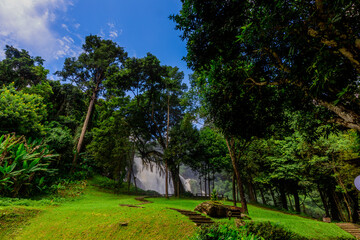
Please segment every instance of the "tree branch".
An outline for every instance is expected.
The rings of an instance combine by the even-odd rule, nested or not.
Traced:
[[[360,131],[360,116],[356,113],[355,112],[345,108],[345,107],[339,104],[337,105],[328,102],[320,99],[315,99],[316,103],[322,106],[335,113],[340,118],[333,119],[332,122],[342,125],[348,128],[354,129]]]

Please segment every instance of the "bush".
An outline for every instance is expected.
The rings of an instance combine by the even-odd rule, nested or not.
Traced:
[[[47,115],[46,106],[43,101],[42,97],[36,94],[27,94],[22,91],[17,91],[12,84],[12,85],[0,89],[0,134],[16,132],[18,134],[29,136],[41,136],[44,127],[43,127],[42,123]]]
[[[239,230],[229,226],[230,225],[224,225],[214,224],[214,225],[203,227],[198,230],[196,234],[191,240],[259,240],[262,238],[259,238],[253,234],[249,234],[245,232],[240,232]]]
[[[48,149],[48,146],[37,140],[26,140],[24,136],[18,137],[14,135],[4,135],[0,137],[0,195],[5,196],[17,197],[20,196],[31,196],[37,193],[46,191],[51,182],[50,177],[55,171],[55,169],[50,169],[49,166],[51,162],[56,155],[52,154]]]
[[[120,189],[122,185],[122,181],[120,184],[119,182],[103,176],[94,176],[93,181],[96,186],[103,188],[115,190]]]
[[[246,232],[250,234],[254,234],[267,240],[306,240],[309,238],[303,237],[293,232],[287,230],[282,227],[283,226],[273,224],[269,222],[250,222],[245,225]]]
[[[51,186],[51,187],[56,195],[61,198],[74,198],[79,196],[83,194],[85,190],[87,185],[87,181],[84,180],[80,181],[74,181],[66,179],[62,179],[58,184],[55,184]]]

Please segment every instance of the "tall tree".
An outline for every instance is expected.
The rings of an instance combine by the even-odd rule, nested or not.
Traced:
[[[275,85],[286,90],[285,86],[292,86],[297,89],[297,94],[306,96],[302,100],[320,105],[329,110],[334,116],[326,121],[335,122],[345,127],[360,130],[360,104],[358,96],[358,81],[360,70],[360,39],[358,34],[360,30],[359,20],[360,6],[359,1],[342,0],[290,1],[286,0],[266,1],[261,0],[251,1],[223,1],[209,0],[205,1],[183,0],[183,6],[180,14],[171,17],[177,24],[177,28],[183,32],[182,38],[187,41],[188,53],[186,57],[189,66],[196,70],[211,69],[214,61],[221,60],[236,67],[244,67],[245,76],[240,82],[253,87],[259,87]]]
[[[270,86],[260,89],[245,87],[240,81],[245,77],[243,69],[237,67],[231,64],[227,64],[219,60],[218,62],[214,62],[213,67],[209,70],[204,69],[198,72],[199,76],[195,82],[201,94],[202,101],[209,117],[208,118],[215,126],[221,130],[225,137],[227,144],[240,195],[243,208],[247,213],[247,206],[241,177],[239,169],[239,160],[244,151],[251,141],[254,136],[261,137],[265,135],[270,127],[282,116],[282,105],[280,95],[275,88]]]
[[[42,82],[46,80],[46,77],[49,71],[42,66],[44,61],[40,56],[34,57],[30,56],[29,52],[24,49],[20,50],[12,46],[6,45],[5,50],[5,59],[0,62],[0,85],[7,85],[13,82],[16,89],[22,89],[28,86],[33,86]]]
[[[84,52],[77,58],[69,58],[65,59],[63,70],[56,72],[57,75],[63,78],[63,80],[70,80],[71,82],[76,84],[81,88],[91,94],[89,102],[88,109],[83,125],[80,137],[79,138],[73,162],[73,167],[76,167],[77,156],[82,149],[85,135],[96,101],[101,90],[105,90],[103,87],[103,82],[113,74],[118,71],[119,71],[128,55],[121,46],[120,48],[117,44],[110,40],[104,40],[95,35],[86,36],[85,43],[82,47]]]
[[[134,58],[128,59],[125,63],[124,71],[119,72],[114,78],[112,89],[119,88],[117,84],[121,85],[124,81],[128,81],[133,98],[128,110],[127,118],[132,130],[138,150],[143,160],[148,162],[157,163],[161,169],[164,163],[165,182],[165,192],[168,196],[168,181],[169,183],[168,171],[176,168],[168,166],[169,162],[163,162],[163,155],[169,144],[170,139],[169,136],[170,129],[179,122],[183,114],[183,107],[180,101],[186,85],[182,84],[183,74],[177,67],[162,66],[157,58],[153,55],[149,53],[146,57],[140,59]],[[175,184],[178,175],[175,171],[170,174]]]

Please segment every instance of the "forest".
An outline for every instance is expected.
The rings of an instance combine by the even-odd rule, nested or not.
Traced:
[[[157,57],[150,53],[143,57],[131,57],[117,42],[95,35],[88,35],[84,40],[81,54],[75,57],[66,58],[61,69],[54,74],[56,80],[52,80],[41,56],[31,56],[28,50],[5,45],[5,58],[0,61],[0,204],[29,199],[42,199],[92,179],[101,179],[96,184],[118,190],[123,194],[158,194],[163,201],[174,199],[198,199],[200,195],[209,199],[226,197],[231,205],[240,206],[243,212],[252,217],[251,206],[259,206],[316,219],[330,218],[332,222],[359,222],[359,196],[353,180],[360,175],[360,87],[360,5],[359,1],[333,0],[298,1],[292,0],[262,1],[249,1],[181,0],[182,7],[180,12],[169,17],[186,45],[187,54],[183,59],[194,73],[189,76],[190,82],[186,85],[184,73],[176,66],[163,65]],[[140,157],[143,166],[157,171],[163,176],[164,194],[141,190],[137,183],[133,160]],[[190,180],[191,192],[187,191],[181,178],[191,171],[196,178]],[[254,238],[233,237],[228,239],[262,239]]]

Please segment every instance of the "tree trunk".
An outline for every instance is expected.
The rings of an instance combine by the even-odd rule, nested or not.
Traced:
[[[135,192],[137,192],[137,187],[135,174],[133,172],[133,177],[135,189]]]
[[[201,176],[199,173],[199,178],[200,190],[200,194],[202,197],[202,187],[201,180]]]
[[[290,195],[291,194],[287,194],[288,201],[290,206],[290,208],[293,212],[294,209],[294,205],[293,207],[292,201]]]
[[[348,193],[351,199],[352,215],[352,222],[355,223],[359,221],[359,209],[358,192],[356,191],[352,191]]]
[[[127,180],[128,182],[128,193],[130,192],[131,176],[133,173],[133,163],[135,155],[135,147],[133,144],[132,148],[132,152],[130,156],[129,157],[129,172]]]
[[[168,164],[166,160],[165,162],[165,197],[168,198],[168,178],[169,180],[168,173]]]
[[[212,175],[213,173],[212,182],[213,183],[212,188],[215,189],[215,175],[214,177],[215,174],[213,170]]]
[[[236,178],[236,183],[237,181],[238,188],[240,195],[241,206],[243,209],[244,213],[248,214],[247,202],[246,201],[243,186],[242,182],[238,168],[237,163],[235,148],[235,141],[233,137],[231,137],[230,140],[227,138],[226,139],[227,146],[228,148],[232,163]]]
[[[207,168],[208,174],[208,187],[209,197],[211,197],[211,190],[210,175],[210,170],[209,163]]]
[[[300,203],[298,191],[297,189],[294,189],[293,196],[294,196],[295,204],[295,211],[299,213],[301,212],[300,205]]]
[[[270,190],[271,197],[272,196],[273,201],[275,208],[277,206],[277,202],[275,196],[275,195],[271,187],[270,187],[269,191]]]
[[[91,117],[95,104],[97,97],[97,93],[98,95],[100,81],[98,80],[92,94],[88,108],[87,114],[84,122],[83,125],[80,137],[78,142],[77,147],[73,160],[71,172],[73,172],[76,166],[77,162],[78,155],[80,152],[82,148],[85,135]]]
[[[322,190],[318,184],[318,188],[319,194],[321,198],[325,211],[325,217],[330,217],[329,207],[323,192],[322,191]]]
[[[129,166],[129,170],[127,179],[128,185],[128,194],[130,191],[131,178],[132,172],[132,166]]]
[[[236,181],[235,183],[236,179],[235,181],[236,175],[235,177],[235,172],[233,172],[232,183],[232,187],[233,199],[233,203],[235,207],[236,205]]]
[[[257,194],[255,184],[254,186],[253,182],[251,182],[252,187],[254,196],[255,198],[255,202],[258,203],[257,198]]]
[[[248,185],[248,189],[250,201],[253,202],[257,202],[255,197],[254,192],[253,186],[250,180],[247,185]]]
[[[332,220],[336,221],[340,221],[340,213],[337,205],[336,202],[334,195],[337,194],[334,191],[333,186],[331,186],[327,191],[327,196],[329,199],[329,203],[331,216]]]
[[[184,193],[185,191],[184,187],[180,179],[179,170],[180,169],[176,166],[172,167],[170,167],[170,171],[173,183],[174,191],[174,195],[177,197],[179,197],[181,193]]]
[[[285,189],[283,181],[281,181],[279,185],[280,197],[282,205],[282,208],[286,209],[287,211],[288,209],[288,207],[286,197]]]
[[[166,149],[168,148],[169,140],[169,134],[170,116],[170,96],[168,92],[167,94],[167,121],[166,138]],[[168,197],[168,166],[168,162],[166,159],[165,164],[165,172],[166,170],[165,177],[165,195],[167,199]],[[173,180],[174,188],[174,193],[175,191],[175,186],[176,186],[174,181]],[[153,116],[153,113],[152,114]]]
[[[259,189],[261,196],[262,202],[264,205],[268,205],[267,204],[264,193],[262,187],[260,187]]]

